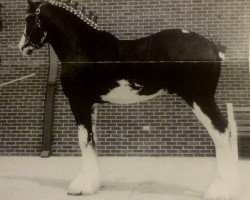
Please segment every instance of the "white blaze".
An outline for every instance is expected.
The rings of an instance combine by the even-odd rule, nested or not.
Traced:
[[[23,53],[22,54],[26,56],[27,54],[28,56],[28,51],[30,50],[34,50],[34,48],[30,46],[28,46],[23,49],[22,49],[26,42],[26,38],[24,34],[26,34],[26,28],[25,26],[24,33],[22,36],[18,46],[19,50]]]
[[[22,47],[23,47],[26,41],[26,39],[24,35],[22,35],[21,39],[18,46],[19,50],[22,51]]]

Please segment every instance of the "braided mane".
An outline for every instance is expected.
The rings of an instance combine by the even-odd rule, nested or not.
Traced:
[[[77,17],[83,21],[90,26],[97,30],[100,30],[100,27],[99,29],[97,23],[88,17],[81,11],[76,9],[77,5],[77,3],[74,5],[76,5],[75,8],[70,5],[69,4],[70,1],[69,1],[66,3],[62,3],[61,1],[57,0],[49,0],[48,3],[55,6],[62,8],[67,11],[72,13]]]

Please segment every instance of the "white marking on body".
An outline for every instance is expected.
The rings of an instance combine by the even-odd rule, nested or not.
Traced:
[[[189,31],[184,29],[182,29],[182,32],[185,33],[189,33]]]
[[[80,125],[79,127],[78,125],[78,134],[79,144],[81,149],[82,155],[82,170],[78,176],[72,181],[69,187],[68,193],[73,195],[88,194],[93,194],[97,192],[100,186],[100,179],[99,164],[97,158],[96,153],[91,144],[87,144],[88,133],[84,126]]]
[[[203,113],[199,106],[194,102],[193,111],[194,113],[205,127],[209,133],[215,145],[216,152],[217,168],[217,178],[209,188],[205,195],[205,199],[212,200],[216,199],[221,200],[229,200],[237,198],[239,194],[240,189],[240,182],[238,168],[238,159],[235,158],[233,150],[234,150],[231,144],[231,140],[230,133],[228,129],[223,133],[221,133],[217,130],[213,126],[211,121],[207,115]]]
[[[219,52],[219,57],[223,60],[225,60],[225,54],[221,52]]]
[[[116,82],[120,85],[117,87],[112,89],[108,94],[104,95],[101,96],[102,100],[105,101],[112,103],[121,104],[126,104],[142,102],[156,97],[157,96],[164,94],[164,90],[160,90],[156,93],[151,95],[140,95],[138,94],[141,88],[137,90],[132,88],[127,80],[120,80]],[[136,87],[138,87],[141,85],[135,84]]]

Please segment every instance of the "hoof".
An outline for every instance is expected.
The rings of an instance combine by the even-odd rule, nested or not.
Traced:
[[[239,187],[237,184],[237,183],[230,184],[229,180],[216,180],[209,188],[204,197],[205,200],[238,200],[239,198]]]
[[[67,195],[68,194],[70,196],[81,196],[82,194],[82,192],[77,193],[77,192],[68,191]]]
[[[98,190],[100,186],[100,184],[99,180],[93,180],[89,178],[83,174],[80,174],[80,175],[76,177],[76,179],[72,181],[69,187],[68,191],[68,195],[73,196],[86,195],[90,195],[95,194]]]

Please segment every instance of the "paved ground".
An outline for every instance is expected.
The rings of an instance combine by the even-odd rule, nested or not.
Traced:
[[[209,185],[213,180],[215,176],[215,158],[120,158],[114,157],[104,158],[100,158],[101,171],[102,177],[102,188],[98,193],[92,196],[76,196],[78,197],[67,196],[67,188],[70,182],[80,171],[81,157],[67,158],[53,158],[44,159],[33,157],[0,157],[0,200],[79,200],[83,199],[90,200],[181,200],[201,200],[204,193]],[[250,161],[244,160],[240,160],[240,168],[242,180],[242,200],[250,200]]]

